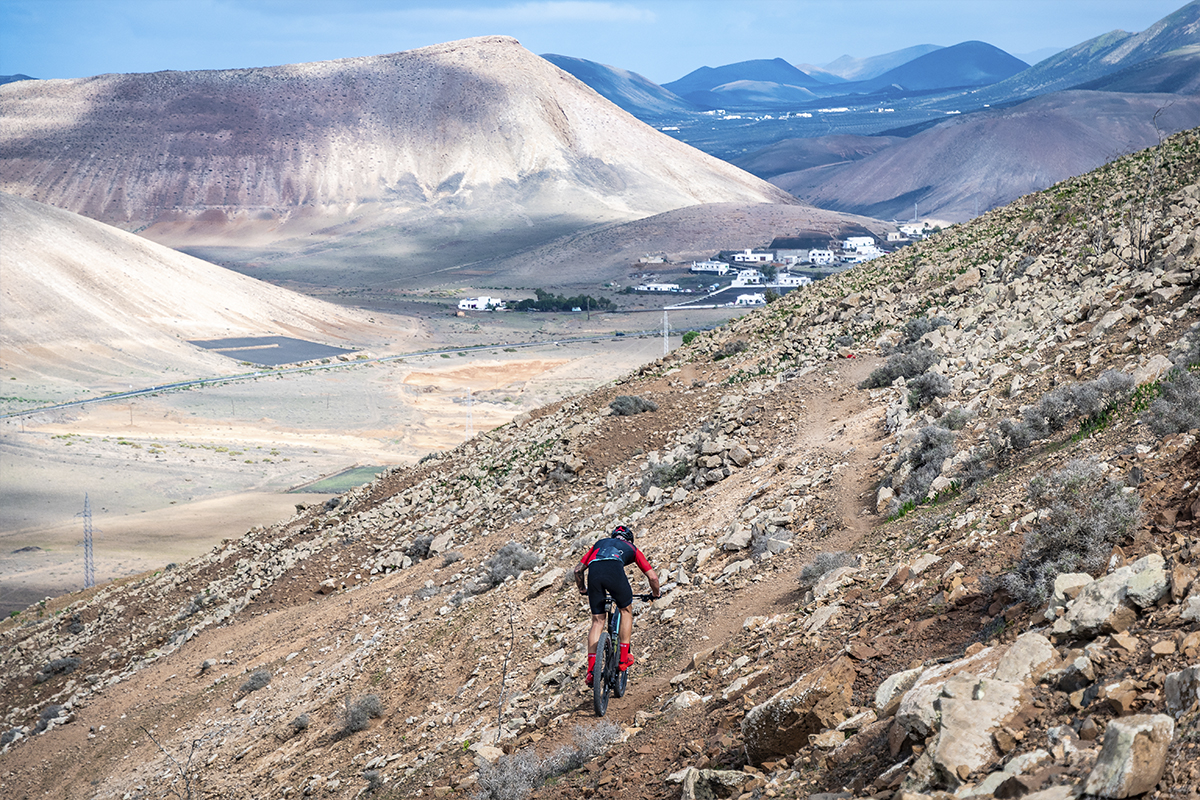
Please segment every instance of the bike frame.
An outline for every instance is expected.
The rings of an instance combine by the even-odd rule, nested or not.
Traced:
[[[628,683],[628,672],[619,669],[620,648],[619,643],[619,631],[621,611],[610,596],[605,599],[606,624],[597,643],[596,662],[593,674],[593,705],[597,716],[605,716],[610,695],[621,698],[626,692]],[[651,595],[635,595],[637,599],[648,600]]]

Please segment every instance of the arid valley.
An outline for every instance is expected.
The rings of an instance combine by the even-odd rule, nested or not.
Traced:
[[[976,39],[809,64],[776,56],[696,69],[661,86],[623,67],[529,50],[515,36],[487,34],[395,51],[280,64],[0,79],[0,798],[72,800],[370,799],[965,800],[971,798],[1200,800],[1200,80],[1200,0],[1134,30],[1090,31],[1077,44],[1019,56]],[[632,579],[633,646],[588,654],[593,617],[573,578],[592,546],[621,529],[641,550]],[[589,33],[657,19],[627,5],[582,2],[505,8],[503,17],[584,15]],[[299,4],[287,23],[347,18]],[[354,6],[354,24],[412,18]],[[215,19],[248,8],[234,1],[206,8]]]

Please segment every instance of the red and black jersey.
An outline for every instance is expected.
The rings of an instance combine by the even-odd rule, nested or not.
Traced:
[[[635,563],[644,574],[653,568],[645,556],[637,547],[621,538],[612,537],[599,540],[585,555],[580,562],[584,567],[589,567],[593,563],[599,561],[620,561],[623,567]]]

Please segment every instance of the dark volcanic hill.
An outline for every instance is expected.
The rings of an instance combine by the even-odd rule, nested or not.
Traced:
[[[908,91],[917,91],[958,87],[985,86],[1005,79],[1026,69],[1029,65],[1004,51],[984,42],[968,41],[949,47],[939,49],[913,59],[870,80],[849,84],[856,91],[870,91],[896,86]]]
[[[789,102],[811,99],[819,94],[813,91],[827,86],[781,58],[744,61],[717,67],[702,67],[663,87],[688,100],[706,108],[752,105],[769,105],[773,102]],[[753,96],[743,96],[748,92]]]
[[[886,136],[863,136],[847,134],[837,134],[828,136],[800,139],[786,139],[738,158],[731,159],[731,163],[766,180],[783,173],[798,171],[831,164],[838,164],[859,160],[903,141],[900,137]]]
[[[22,74],[16,74],[14,75],[0,75],[0,85],[21,81],[36,80],[35,78]]]
[[[614,104],[642,120],[665,114],[675,115],[701,110],[699,107],[637,73],[579,58],[554,54],[542,54],[543,58],[579,79]]]
[[[954,118],[859,160],[817,167],[775,176],[771,181],[819,207],[883,218],[911,218],[915,202],[919,215],[958,222],[1063,179],[1097,167],[1120,154],[1158,141],[1158,136],[1200,124],[1200,97],[1074,91],[1053,93],[1007,109],[994,109]]]
[[[823,72],[848,81],[862,81],[869,80],[917,58],[943,48],[939,45],[924,44],[909,47],[872,57],[858,58],[848,55],[844,55],[820,68],[808,69],[808,65],[798,65],[801,69],[814,75],[823,77]]]
[[[0,189],[92,217],[170,245],[231,262],[281,258],[317,282],[372,281],[427,271],[493,253],[507,252],[597,223],[634,219],[675,208],[707,202],[793,202],[783,192],[649,128],[509,37],[485,37],[383,56],[255,69],[161,73],[15,83],[0,88]]]

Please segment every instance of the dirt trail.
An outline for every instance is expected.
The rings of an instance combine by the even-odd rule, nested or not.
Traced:
[[[879,457],[883,436],[881,428],[883,409],[856,387],[877,364],[877,358],[840,361],[821,388],[805,400],[816,412],[810,416],[794,448],[797,455],[821,452],[846,465],[836,472],[837,480],[831,489],[841,525],[821,536],[809,532],[792,540],[798,549],[821,552],[850,551],[879,519],[873,512],[873,460]],[[715,603],[721,611],[710,615],[685,654],[651,674],[633,672],[628,698],[613,702],[607,715],[632,726],[636,710],[653,705],[653,699],[669,692],[671,678],[689,669],[693,654],[722,645],[741,631],[747,618],[759,616],[768,617],[795,608],[801,597],[792,573],[784,569],[772,579],[755,583]],[[581,711],[591,714],[590,695],[581,706]],[[645,642],[640,648],[635,627],[634,652],[645,651]]]

